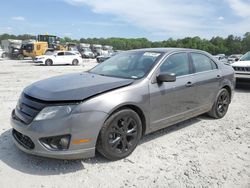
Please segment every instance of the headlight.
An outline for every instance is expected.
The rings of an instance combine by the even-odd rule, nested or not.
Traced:
[[[54,106],[46,107],[41,111],[39,113],[35,118],[34,120],[36,121],[48,119],[52,119],[64,117],[70,114],[75,106],[76,105],[70,105],[66,106]]]

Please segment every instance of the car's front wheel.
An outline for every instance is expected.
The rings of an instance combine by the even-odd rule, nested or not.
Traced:
[[[105,157],[111,160],[118,160],[126,157],[132,153],[136,147],[142,135],[142,123],[140,118],[136,112],[130,109],[122,109],[109,117],[104,124],[100,132],[97,143],[97,148],[98,152],[102,154]]]
[[[208,113],[209,116],[214,118],[217,119],[224,117],[227,112],[230,102],[230,95],[227,89],[224,88],[220,90],[218,94],[215,102],[214,103],[212,108]]]
[[[53,65],[53,61],[51,59],[47,59],[45,62],[45,65],[48,66],[52,66]]]

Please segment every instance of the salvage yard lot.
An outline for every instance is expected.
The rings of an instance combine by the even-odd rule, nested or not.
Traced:
[[[78,66],[53,66],[49,67],[36,65],[30,61],[0,60],[0,178],[0,187],[88,187],[149,187],[215,187],[219,186],[228,187],[250,187],[250,86],[241,85],[236,89],[233,100],[227,114],[223,119],[217,120],[212,119],[205,116],[201,116],[153,133],[144,137],[137,148],[128,158],[115,162],[111,162],[98,155],[94,158],[90,159],[78,160],[71,161],[50,159],[28,155],[20,151],[14,146],[11,136],[10,115],[23,88],[35,81],[57,75],[87,70],[96,65],[95,60],[85,60]]]

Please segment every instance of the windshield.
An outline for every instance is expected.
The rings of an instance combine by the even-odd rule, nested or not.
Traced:
[[[84,48],[83,50],[86,52],[92,52],[90,48]]]
[[[105,76],[109,76],[123,78],[127,78],[138,79],[144,77],[151,69],[162,55],[162,53],[158,52],[141,52],[136,51],[138,52],[126,52],[118,54],[114,56],[93,68],[89,72]]]
[[[30,44],[23,45],[23,49],[27,51],[32,51],[34,48],[34,44],[32,43],[28,43]]]
[[[241,57],[240,61],[250,61],[250,52],[247,52],[246,54]]]

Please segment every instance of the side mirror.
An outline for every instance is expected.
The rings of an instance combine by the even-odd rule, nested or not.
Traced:
[[[161,73],[156,77],[158,78],[156,78],[158,83],[165,82],[175,82],[176,80],[176,74],[174,73]]]

